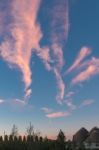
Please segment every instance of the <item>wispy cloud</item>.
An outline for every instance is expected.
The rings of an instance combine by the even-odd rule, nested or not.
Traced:
[[[84,70],[79,73],[78,74],[77,76],[72,79],[72,84],[75,84],[83,82],[89,79],[91,78],[89,77],[95,76],[93,75],[99,74],[99,59],[94,57],[89,61],[86,62],[88,63],[83,63],[85,64],[81,66],[85,67],[82,69]]]
[[[57,102],[61,104],[63,100],[65,91],[65,85],[60,74],[57,69],[54,69],[54,72],[57,80],[58,92],[56,99],[57,99]]]
[[[86,101],[85,99],[79,107],[82,107],[91,105],[96,101],[92,99],[87,99]]]
[[[19,99],[8,99],[10,100],[6,99],[0,99],[0,104],[8,105],[13,107],[22,108],[20,109],[27,108],[33,108],[33,106],[29,105],[26,101]]]
[[[74,92],[73,91],[69,91],[66,95],[67,98],[69,98],[73,96],[74,94]]]
[[[74,110],[78,107],[77,106],[73,104],[72,99],[69,99],[65,100],[66,105],[71,109],[69,110]]]
[[[52,109],[47,107],[44,107],[40,109],[44,111],[44,113],[48,113],[47,114],[52,112],[53,110]]]
[[[5,101],[6,100],[0,99],[0,104],[3,104]]]
[[[32,50],[38,48],[39,42],[42,36],[41,31],[40,33],[40,28],[36,20],[37,16],[38,9],[40,4],[40,0],[20,0],[13,0],[15,1],[11,1],[11,3],[6,2],[5,7],[8,9],[0,9],[0,16],[1,16],[0,20],[0,24],[1,28],[0,29],[0,33],[2,37],[2,41],[0,45],[0,56],[9,64],[13,67],[17,67],[21,72],[23,76],[23,81],[25,85],[25,88],[26,96],[29,96],[30,92],[29,87],[32,81],[31,76],[30,63]]]
[[[19,99],[15,99],[15,100],[10,101],[11,104],[17,106],[25,107],[27,104],[25,101]]]
[[[56,112],[48,114],[47,113],[46,117],[50,118],[54,118],[52,119],[56,118],[67,117],[71,114],[68,112]]]
[[[87,47],[82,47],[73,64],[66,72],[67,73],[71,73],[72,71],[75,72],[76,75],[72,78],[70,85],[70,88],[77,84],[79,84],[85,82],[85,81],[90,79],[92,77],[98,74],[99,74],[99,58],[93,57],[86,59],[85,58],[91,54],[91,49]],[[74,93],[75,92],[69,91],[66,96],[66,98],[65,102],[68,107],[72,110],[79,109],[81,107],[87,106],[93,104],[94,102],[94,100],[90,99],[83,101],[80,106],[78,105],[74,105],[72,101],[72,97]]]
[[[51,71],[52,68],[51,65],[52,62],[50,54],[50,49],[47,47],[43,47],[43,48],[38,49],[40,50],[36,50],[36,53],[39,58],[43,61],[45,68],[49,71]]]
[[[68,33],[69,26],[68,15],[68,0],[61,0],[61,2],[56,0],[52,1],[51,0],[51,4],[47,10],[47,8],[43,9],[45,10],[43,15],[45,16],[45,12],[49,15],[45,17],[50,19],[49,23],[47,18],[47,24],[46,28],[48,29],[47,37],[48,41],[48,44],[44,45],[44,47],[38,51],[37,55],[42,59],[44,64],[47,69],[48,70],[53,72],[56,78],[56,80],[58,88],[58,93],[56,97],[56,98],[58,102],[63,100],[64,94],[64,90],[65,86],[64,82],[62,78],[61,71],[63,67],[64,64],[63,51],[64,42],[66,41]],[[45,35],[43,33],[43,39]]]
[[[37,22],[38,18],[38,12],[40,4],[44,2],[40,0],[20,0],[15,0],[10,3],[6,3],[5,6],[8,9],[4,10],[0,9],[0,32],[2,39],[2,40],[0,44],[0,57],[8,63],[11,67],[16,68],[16,67],[21,71],[22,75],[22,79],[25,85],[25,94],[24,99],[29,98],[30,95],[32,91],[30,87],[32,80],[31,78],[32,72],[30,68],[31,55],[35,52],[39,58],[43,61],[45,67],[48,71],[52,71],[55,75],[57,81],[58,91],[58,96],[57,96],[60,101],[63,99],[65,86],[62,78],[61,71],[62,68],[64,64],[63,51],[64,41],[65,43],[68,33],[69,24],[68,21],[68,0],[61,0],[61,2],[56,0],[52,1],[51,0],[52,6],[52,7],[48,9],[45,10],[46,14],[48,14],[51,18],[49,22],[47,22],[48,26],[48,30],[49,34],[48,39],[49,43],[41,47],[40,42],[41,39],[45,37],[41,30],[40,23]],[[45,12],[44,15],[45,17]]]
[[[56,77],[58,89],[58,90],[57,100],[60,104],[62,100],[63,100],[64,94],[65,85],[62,78],[60,71],[62,68],[64,64],[63,52],[62,48],[63,50],[64,43],[66,40],[68,33],[69,26],[68,15],[68,1],[66,0],[61,0],[61,2],[56,0],[54,2],[53,9],[51,11],[52,22],[50,23],[51,31],[51,38],[50,36],[51,42],[51,49],[53,50],[52,54],[53,52],[54,64],[55,62],[54,69],[55,67],[54,72]]]
[[[24,100],[28,99],[31,95],[32,91],[30,88],[28,89],[27,90],[25,94],[24,99]]]
[[[78,68],[81,62],[90,54],[91,54],[91,49],[87,47],[82,47],[77,57],[73,63],[73,65],[65,72],[68,73],[69,73],[74,70]]]

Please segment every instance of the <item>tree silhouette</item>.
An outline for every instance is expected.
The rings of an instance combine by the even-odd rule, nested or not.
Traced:
[[[11,131],[11,134],[13,138],[16,136],[18,136],[18,129],[16,125],[14,124]]]
[[[61,130],[60,129],[58,136],[57,137],[57,141],[61,143],[65,143],[66,139],[64,132]]]
[[[57,146],[58,150],[65,150],[66,148],[66,138],[64,132],[61,130],[60,130],[57,137],[57,144],[58,148]]]
[[[29,127],[28,125],[26,132],[27,130],[27,135],[30,136],[34,136],[34,128],[32,124],[31,123],[30,121]]]

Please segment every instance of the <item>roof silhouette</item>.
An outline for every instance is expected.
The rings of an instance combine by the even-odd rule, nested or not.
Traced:
[[[73,141],[80,144],[80,143],[84,142],[87,137],[89,136],[89,132],[84,128],[81,128],[73,137]]]
[[[88,143],[99,143],[99,128],[95,127],[90,131],[90,134],[88,138],[87,138],[85,142]]]

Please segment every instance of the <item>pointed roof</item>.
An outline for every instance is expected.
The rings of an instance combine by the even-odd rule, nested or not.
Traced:
[[[81,128],[73,137],[73,141],[77,143],[81,143],[84,142],[89,135],[89,133],[85,128]]]
[[[99,128],[98,127],[94,127],[90,130],[90,134],[95,131],[99,131]]]
[[[88,143],[99,143],[99,128],[95,127],[90,131],[90,136],[87,138],[85,142]]]

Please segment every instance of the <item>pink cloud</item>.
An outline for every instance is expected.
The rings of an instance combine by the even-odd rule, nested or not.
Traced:
[[[24,100],[25,100],[31,96],[32,90],[31,89],[27,89],[25,93]]]
[[[56,0],[53,3],[50,13],[48,8],[46,14],[48,13],[50,16],[51,20],[52,21],[48,22],[49,29],[48,27],[49,34],[50,33],[48,38],[50,45],[48,45],[42,49],[40,51],[38,55],[43,60],[44,64],[47,69],[48,70],[53,72],[56,78],[56,82],[57,84],[58,90],[56,98],[59,103],[61,103],[63,99],[64,95],[64,92],[65,86],[64,82],[62,78],[61,71],[64,64],[63,49],[64,41],[66,41],[68,34],[69,27],[68,12],[68,1],[66,0],[61,0],[61,2]],[[61,21],[61,25],[60,23]]]
[[[57,97],[58,101],[62,101],[64,96],[64,92],[65,86],[64,82],[62,78],[61,71],[64,64],[63,52],[63,48],[64,42],[66,39],[68,35],[69,24],[68,17],[68,1],[66,0],[61,0],[61,3],[56,0],[54,1],[53,10],[51,7],[50,14],[47,11],[46,14],[48,13],[51,17],[51,21],[48,23],[50,27],[50,29],[48,28],[50,33],[48,38],[50,45],[45,45],[41,48],[40,41],[44,35],[41,31],[41,28],[39,23],[37,22],[38,12],[41,0],[20,0],[15,0],[10,4],[12,9],[11,8],[11,12],[9,8],[8,12],[4,11],[0,12],[0,34],[1,32],[4,39],[0,45],[0,57],[6,61],[9,65],[10,67],[14,68],[18,68],[22,74],[22,79],[25,85],[25,94],[24,99],[29,98],[30,95],[32,91],[31,92],[30,86],[32,82],[32,72],[30,68],[30,64],[32,53],[36,53],[39,58],[41,59],[44,64],[46,69],[53,72],[56,78],[56,80],[58,88],[58,92]],[[6,19],[6,13],[8,17],[9,16],[12,16],[13,20],[6,25],[4,23]],[[9,35],[11,36],[6,36]]]
[[[55,118],[66,117],[70,115],[70,113],[68,112],[55,112],[53,113],[47,114],[46,117],[51,118]]]
[[[49,47],[44,47],[42,48],[38,49],[40,50],[36,50],[37,56],[42,60],[44,64],[46,69],[49,71],[51,71],[52,68],[50,64],[52,62],[50,54],[50,50]]]
[[[88,100],[84,100],[80,106],[80,107],[92,105],[95,101],[96,100],[90,99],[86,99]]]
[[[74,105],[71,99],[66,99],[68,100],[65,100],[66,105],[72,110],[75,110],[77,108],[76,105]]]
[[[73,64],[67,71],[67,73],[69,73],[74,70],[78,68],[81,62],[90,54],[91,54],[91,49],[87,47],[82,47],[78,55]]]
[[[58,72],[55,68],[54,71],[56,77],[58,89],[58,93],[56,98],[58,103],[60,103],[61,104],[63,100],[65,91],[65,85],[62,79],[60,72]]]
[[[77,71],[79,71],[79,72],[87,68],[89,67],[87,66],[93,65],[97,67],[98,69],[99,63],[99,58],[93,57],[92,58],[82,62],[81,64],[80,62],[78,69],[77,67]]]
[[[39,42],[42,36],[41,31],[40,33],[40,28],[36,21],[38,9],[40,4],[40,0],[32,0],[26,1],[28,0],[22,0],[20,6],[20,0],[15,0],[10,4],[12,9],[11,12],[9,9],[8,13],[5,11],[0,12],[0,16],[4,16],[5,17],[1,17],[0,24],[2,27],[6,32],[2,33],[4,38],[4,41],[1,43],[0,48],[0,55],[4,60],[10,64],[10,66],[19,68],[23,76],[23,81],[25,84],[25,91],[27,96],[27,91],[32,81],[31,78],[30,62],[32,50],[34,47],[35,49],[39,47]],[[13,20],[6,26],[4,23],[6,19],[6,14],[13,17]],[[12,36],[6,36],[7,34],[8,33]],[[3,31],[1,30],[0,30],[1,33]]]
[[[68,35],[69,26],[68,15],[69,17],[68,12],[68,0],[62,0],[60,1],[54,0],[53,4],[54,4],[52,8],[50,13],[51,15],[52,21],[50,23],[50,28],[52,29],[51,32],[51,41],[53,45],[54,43],[58,45],[61,45],[62,47],[62,44],[66,39]]]
[[[85,67],[87,67],[82,71],[75,77],[72,79],[72,84],[75,84],[83,82],[87,80],[91,77],[97,74],[99,74],[99,60],[95,58],[91,58],[93,59],[89,62],[88,61],[88,65],[87,63]]]
[[[55,45],[55,42],[52,46],[54,59],[53,62],[57,63],[55,65],[55,67],[60,70],[61,70],[64,64],[63,51],[61,47],[56,43]]]

